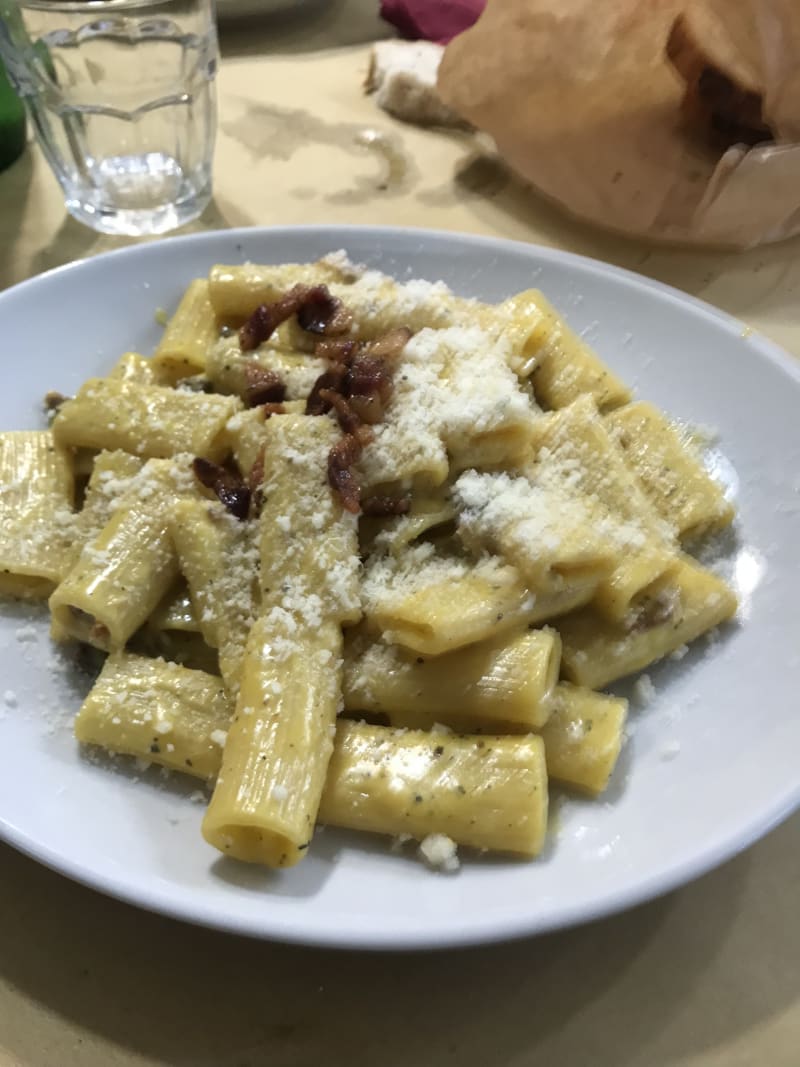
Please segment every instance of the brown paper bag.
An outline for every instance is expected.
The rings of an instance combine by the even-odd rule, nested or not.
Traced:
[[[437,84],[446,104],[493,137],[503,158],[540,191],[576,216],[625,233],[657,239],[744,248],[800,233],[800,0],[490,0],[477,24],[446,46]],[[688,8],[711,56],[757,103],[771,142],[754,145],[721,146],[687,119],[687,83],[665,53],[676,16]]]

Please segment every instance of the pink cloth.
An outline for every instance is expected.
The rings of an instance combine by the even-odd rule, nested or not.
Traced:
[[[475,23],[485,7],[486,0],[381,0],[381,16],[397,28],[401,36],[411,39],[425,39],[444,44]]]

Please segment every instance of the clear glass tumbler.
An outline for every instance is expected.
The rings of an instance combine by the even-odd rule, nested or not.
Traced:
[[[80,221],[103,233],[137,235],[164,233],[197,217],[210,199],[212,161],[216,121],[215,78],[217,62],[217,43],[213,0],[0,0],[0,50],[12,81],[26,103],[39,142],[63,190],[68,211]]]

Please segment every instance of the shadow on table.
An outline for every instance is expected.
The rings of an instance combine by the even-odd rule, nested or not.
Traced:
[[[33,163],[30,144],[21,155],[5,170],[0,173],[0,203],[13,221],[21,225],[25,215],[25,204],[29,195],[33,170]],[[8,248],[4,248],[0,254],[5,254]],[[13,227],[9,227],[8,232],[13,233]]]
[[[398,955],[341,953],[251,942],[171,922],[92,894],[3,847],[0,887],[0,980],[64,1019],[63,1043],[83,1039],[81,1063],[93,1067],[112,1062],[108,1042],[174,1067],[252,1067],[264,1063],[313,1067],[322,1062],[405,1067],[409,1064],[469,1063],[501,1067],[536,1062],[603,1067],[636,1067],[688,1060],[781,1013],[796,994],[793,964],[800,956],[800,935],[792,886],[800,881],[799,822],[795,819],[744,855],[681,891],[627,913],[589,926],[514,944],[444,953]],[[26,1063],[42,1063],[31,1050],[44,1048],[9,1019],[3,1023],[3,1047]],[[83,1027],[103,1043],[91,1047]],[[786,885],[770,885],[780,869]]]
[[[213,197],[210,203],[199,218],[171,234],[155,237],[136,238],[101,234],[78,222],[65,212],[62,222],[51,241],[36,254],[32,261],[31,276],[95,255],[134,245],[176,236],[249,224],[248,217],[229,206],[221,207]]]
[[[362,0],[305,0],[280,6],[277,10],[255,16],[231,17],[225,9],[234,10],[238,0],[220,0],[219,33],[222,59],[245,56],[294,54],[363,44],[394,35],[392,28],[378,16],[378,1],[366,6]]]

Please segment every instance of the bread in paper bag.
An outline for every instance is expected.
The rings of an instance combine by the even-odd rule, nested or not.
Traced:
[[[541,192],[576,216],[622,232],[655,239],[744,248],[800,233],[800,2],[796,0],[553,0],[490,0],[478,23],[447,45],[437,83],[444,102],[493,137],[503,157]]]

